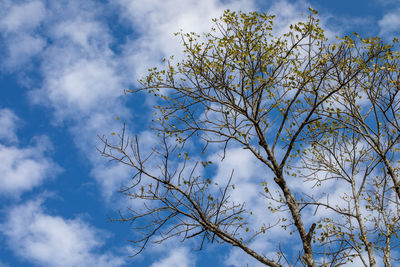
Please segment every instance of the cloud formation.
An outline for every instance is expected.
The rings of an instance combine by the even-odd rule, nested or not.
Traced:
[[[124,53],[125,63],[136,79],[144,75],[149,67],[158,66],[162,58],[173,55],[178,59],[182,54],[182,49],[179,38],[174,37],[174,33],[179,32],[181,28],[185,32],[194,32],[199,33],[208,32],[212,24],[211,19],[220,17],[225,9],[248,11],[255,9],[253,1],[235,0],[228,1],[208,0],[201,1],[191,0],[184,1],[176,0],[157,0],[144,2],[139,0],[118,0],[122,14],[122,18],[131,23],[133,29],[138,32],[138,36],[130,40],[126,43]]]
[[[67,267],[90,266],[105,266],[110,267],[123,265],[125,256],[119,256],[110,252],[102,253],[100,250],[104,243],[106,235],[80,219],[67,219],[46,213],[42,205],[43,201],[39,199],[12,207],[8,212],[5,222],[0,225],[0,232],[7,237],[7,244],[12,250],[17,255],[23,259],[36,263],[43,266]]]
[[[399,14],[400,10],[399,8],[391,12],[386,13],[378,22],[378,23],[380,30],[380,35],[390,36],[394,35],[398,36],[400,27],[400,16]]]
[[[16,133],[17,124],[21,121],[10,109],[0,109],[0,182],[2,186],[0,188],[0,195],[4,195],[17,197],[24,192],[29,191],[43,183],[47,179],[55,177],[62,169],[48,156],[48,152],[52,150],[52,146],[50,140],[45,136],[33,137],[33,144],[23,147],[16,145],[18,141]]]
[[[17,135],[16,134],[17,124],[19,120],[19,119],[10,109],[2,108],[4,109],[0,109],[0,141],[14,143],[18,141]]]
[[[1,65],[6,69],[13,70],[22,66],[30,61],[32,57],[42,52],[46,44],[46,42],[44,38],[35,32],[35,29],[40,26],[46,16],[46,9],[44,5],[41,1],[28,1],[24,3],[20,3],[16,4],[11,1],[3,1],[0,4],[0,13],[1,17],[0,22],[0,35],[3,42],[5,51],[3,51],[4,57],[3,61]]]

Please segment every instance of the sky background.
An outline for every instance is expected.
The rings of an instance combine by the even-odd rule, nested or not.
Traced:
[[[283,30],[300,19],[310,5],[318,10],[322,26],[330,37],[356,32],[370,36],[378,35],[389,41],[400,33],[400,0],[277,1],[235,0],[119,0],[112,1],[70,0],[44,1],[0,0],[0,249],[0,267],[9,266],[147,266],[157,267],[180,266],[244,266],[244,262],[252,266],[252,260],[227,246],[213,246],[203,251],[194,251],[196,244],[171,241],[149,248],[138,257],[130,258],[132,246],[128,241],[133,233],[129,224],[109,223],[106,215],[115,216],[115,211],[132,204],[118,193],[118,188],[129,181],[130,169],[108,161],[100,156],[95,147],[100,144],[96,135],[107,135],[121,129],[122,121],[127,123],[130,133],[139,135],[142,141],[150,145],[156,140],[147,127],[151,117],[150,101],[141,96],[132,95],[124,96],[124,89],[136,87],[138,79],[144,75],[149,67],[159,66],[162,58],[173,54],[179,57],[181,50],[179,40],[172,34],[182,29],[186,32],[207,32],[211,25],[211,19],[222,15],[223,10],[261,11],[277,15],[276,27]],[[251,181],[257,174],[257,164],[242,150],[232,150],[224,162],[217,165],[215,180],[240,164],[243,169],[235,170],[237,178],[241,178],[248,190],[258,189]]]

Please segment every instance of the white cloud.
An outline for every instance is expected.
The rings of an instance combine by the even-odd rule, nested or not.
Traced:
[[[32,57],[39,54],[44,48],[46,44],[45,40],[40,37],[28,34],[20,34],[12,35],[7,38],[6,42],[8,49],[8,55],[6,56],[6,60],[3,65],[8,69],[13,70],[18,67],[24,65],[22,64],[28,63],[31,58]]]
[[[278,240],[283,245],[293,241],[293,237],[289,235],[289,231],[284,230],[279,222],[280,218],[286,218],[290,217],[289,212],[278,212],[272,213],[268,208],[270,201],[263,195],[264,189],[261,182],[267,182],[269,190],[272,194],[278,189],[273,180],[274,175],[249,151],[239,148],[231,148],[226,150],[226,156],[222,162],[216,154],[209,158],[217,168],[212,182],[216,182],[221,186],[225,186],[233,169],[234,169],[233,177],[231,184],[234,184],[235,189],[229,191],[229,200],[237,204],[245,203],[245,208],[248,213],[244,216],[250,230],[248,233],[244,231],[240,232],[242,238],[248,238],[256,231],[260,231],[261,227],[268,227],[276,224],[276,226],[268,230],[265,235],[259,235],[260,243],[257,239],[248,245],[259,253],[267,254],[271,258],[275,256],[273,253],[277,251],[277,245],[269,246],[269,240]],[[232,248],[227,259],[228,264],[235,266],[242,266],[247,263],[251,266],[260,266],[251,257],[247,257],[244,252],[236,248]],[[252,215],[248,215],[251,210]],[[223,153],[220,150],[219,154]]]
[[[33,137],[33,144],[25,147],[21,147],[14,145],[10,145],[0,144],[0,181],[1,185],[0,190],[0,194],[11,196],[18,196],[22,193],[40,185],[47,179],[54,177],[62,170],[47,154],[53,149],[50,140],[45,136]],[[17,124],[20,120],[10,109],[0,109],[0,139],[8,143],[17,143],[18,139],[16,133]]]
[[[41,56],[42,61],[40,68],[43,79],[42,84],[30,92],[30,98],[33,102],[51,107],[54,111],[54,123],[60,125],[67,121],[70,132],[73,136],[77,147],[83,155],[93,166],[92,173],[101,186],[104,196],[110,196],[114,192],[118,190],[121,183],[126,177],[120,167],[111,168],[107,161],[101,158],[95,148],[98,134],[109,134],[120,126],[113,118],[117,116],[124,120],[131,117],[120,98],[127,83],[124,84],[124,73],[118,58],[110,48],[112,38],[104,19],[105,14],[104,10],[105,6],[92,1],[72,1],[63,2],[52,2],[48,4],[47,9],[51,17],[44,33],[50,41]]]
[[[261,165],[252,153],[248,150],[240,148],[227,149],[225,157],[221,162],[221,156],[219,156],[223,154],[223,150],[211,156],[210,159],[212,162],[218,166],[218,170],[214,178],[214,181],[222,184],[227,182],[232,171],[234,168],[234,177],[233,181],[242,182],[248,181],[255,176],[262,173],[261,177],[257,177],[259,180],[265,177],[266,172],[261,171]]]
[[[220,1],[214,0],[198,1],[158,0],[144,1],[136,0],[132,1],[120,0],[119,3],[124,12],[125,19],[131,21],[133,30],[140,34],[126,44],[124,53],[121,58],[114,54],[110,48],[112,40],[108,28],[88,5],[78,9],[79,1],[71,1],[65,6],[60,2],[55,10],[47,10],[40,1],[33,1],[10,7],[0,23],[0,28],[6,33],[11,65],[15,66],[46,49],[43,58],[42,72],[44,79],[43,87],[32,93],[37,99],[45,99],[44,103],[53,108],[59,121],[72,121],[71,132],[75,138],[77,146],[93,164],[92,174],[101,186],[103,194],[109,198],[127,178],[129,171],[123,167],[100,163],[98,154],[94,149],[96,134],[108,132],[117,125],[109,120],[118,112],[126,113],[126,107],[118,100],[126,83],[132,83],[140,76],[144,74],[147,67],[159,64],[161,57],[182,52],[178,39],[171,34],[179,30],[201,32],[209,30],[211,17],[219,17],[225,8],[245,10],[253,9],[253,1]],[[8,222],[13,221],[15,225],[7,223],[11,245],[28,258],[45,265],[56,265],[65,260],[69,262],[67,266],[102,264],[108,263],[112,257],[91,253],[102,244],[88,225],[78,220],[66,220],[60,217],[45,214],[39,203],[31,202],[24,206],[16,207],[10,215]],[[41,150],[39,145],[22,148],[0,145],[0,160],[4,159],[5,164],[0,165],[0,173],[6,173],[0,192],[5,188],[7,192],[22,192],[40,184],[49,176],[56,165],[45,155],[46,148]],[[265,207],[256,191],[262,191],[259,174],[268,175],[260,169],[252,155],[241,149],[229,151],[226,161],[219,166],[215,181],[226,182],[232,168],[235,168],[235,179],[237,187],[233,197],[236,201],[246,201],[249,205],[258,209],[263,216],[258,217],[254,224],[265,222]],[[299,9],[285,1],[275,5],[271,9],[285,17],[278,27],[284,28],[298,20]],[[174,251],[166,258],[153,264],[155,266],[190,266],[191,262],[187,257],[187,251],[181,248]],[[55,19],[48,33],[52,42],[46,47],[45,38],[31,32],[45,19],[49,12],[63,12],[59,20]],[[0,139],[16,140],[15,134],[8,137],[0,127]],[[9,115],[4,115],[4,123],[0,114],[0,124],[15,126],[10,122]],[[76,241],[80,251],[71,246]],[[30,226],[23,223],[30,220]],[[64,234],[70,239],[63,240]],[[42,227],[45,222],[50,227]],[[20,15],[29,11],[27,16]]]
[[[0,21],[0,28],[4,28],[7,32],[16,31],[27,31],[32,29],[38,26],[42,21],[45,17],[46,13],[45,7],[41,1],[29,1],[25,3],[19,4],[10,5],[9,1],[6,1],[2,6],[3,10],[6,9],[6,13],[5,14]]]
[[[190,266],[194,267],[195,265],[194,256],[190,254],[187,248],[173,248],[167,257],[164,258],[152,264],[151,267],[190,267]]]
[[[90,175],[94,178],[101,190],[102,195],[106,201],[114,200],[111,203],[115,203],[116,199],[113,198],[123,185],[127,185],[132,177],[132,169],[128,166],[114,162],[109,162],[108,159],[101,157],[99,152],[95,148],[102,149],[104,144],[100,142],[97,136],[103,134],[109,137],[113,141],[118,142],[117,137],[110,134],[113,132],[120,133],[123,126],[121,121],[114,119],[113,112],[106,109],[110,114],[105,114],[98,112],[94,112],[88,117],[86,113],[87,118],[83,118],[70,128],[70,131],[74,137],[75,144],[93,166],[91,170]],[[127,134],[132,135],[128,128]]]
[[[110,47],[113,41],[109,27],[105,24],[102,17],[104,12],[91,1],[81,5],[79,1],[69,1],[68,4],[62,3],[50,4],[47,8],[46,14],[52,14],[51,24],[47,25],[47,36],[51,41],[46,48],[42,58],[43,62],[41,68],[43,76],[43,86],[30,94],[35,102],[44,104],[53,108],[57,122],[72,121],[72,133],[79,148],[90,160],[93,165],[92,173],[103,188],[103,193],[108,196],[124,179],[119,177],[124,171],[119,168],[107,166],[99,167],[98,153],[93,149],[97,134],[105,133],[116,124],[107,125],[107,121],[116,114],[124,114],[128,120],[130,116],[120,98],[124,89],[129,84],[135,83],[136,79],[145,73],[147,67],[159,64],[161,57],[173,54],[180,56],[181,50],[178,39],[174,37],[173,33],[179,30],[201,32],[208,31],[212,23],[211,18],[220,17],[225,9],[248,11],[254,9],[253,1],[236,0],[230,1],[207,0],[203,1],[156,0],[143,2],[138,0],[132,1],[119,0],[117,5],[121,10],[120,20],[124,19],[123,23],[131,23],[131,27],[137,35],[127,41],[122,55],[116,55]],[[108,171],[106,175],[98,170],[115,170],[117,174],[113,175]],[[284,8],[291,14],[295,12],[293,8]]]
[[[284,0],[273,2],[268,8],[268,13],[277,16],[274,20],[274,33],[279,36],[286,33],[290,31],[290,24],[296,24],[301,21],[303,22],[307,20],[307,17],[310,12],[309,12],[308,8],[312,5],[306,1],[301,0],[299,1],[291,1]],[[349,24],[346,18],[339,18],[335,15],[326,12],[326,13],[318,15],[319,23],[320,27],[324,30],[324,33],[330,42],[334,42],[336,36],[340,35],[346,25],[347,26]],[[336,20],[333,24],[332,19],[338,19],[342,25],[338,25]],[[354,20],[350,22],[354,24]],[[362,22],[365,24],[365,21]]]
[[[111,38],[108,32],[108,27],[101,22],[95,11],[91,12],[87,9],[91,8],[91,4],[84,5],[79,9],[71,1],[65,6],[59,7],[53,12],[59,14],[60,20],[55,19],[53,27],[49,27],[48,33],[51,43],[42,55],[43,63],[41,67],[43,75],[43,87],[30,93],[34,102],[48,105],[54,108],[57,121],[72,120],[76,122],[85,117],[102,113],[110,113],[112,109],[118,109],[120,104],[115,102],[123,93],[124,86],[118,59],[109,47]]]
[[[261,226],[265,218],[266,208],[266,201],[261,194],[264,191],[261,183],[266,181],[273,185],[273,178],[274,176],[271,171],[258,160],[249,150],[245,150],[241,148],[233,148],[225,150],[227,151],[225,157],[222,162],[220,156],[224,151],[220,151],[209,157],[209,160],[213,162],[213,166],[218,167],[212,181],[220,186],[226,186],[233,169],[233,175],[231,184],[235,185],[235,189],[231,191],[231,200],[237,203],[246,203],[246,208],[253,211],[260,210],[260,217],[256,216],[250,220],[252,220],[252,224]],[[273,219],[271,215],[269,219]],[[268,221],[264,221],[264,223],[268,223]]]
[[[212,23],[211,18],[220,17],[225,9],[248,11],[254,9],[254,2],[241,0],[226,1],[210,0],[204,1],[154,0],[145,2],[137,0],[133,1],[119,0],[118,5],[121,12],[121,23],[129,23],[136,35],[126,42],[122,55],[116,55],[111,48],[114,40],[108,25],[103,22],[104,11],[93,2],[88,0],[84,5],[77,1],[60,2],[49,4],[43,14],[51,14],[51,24],[47,24],[46,36],[50,41],[42,55],[43,62],[41,66],[43,85],[37,90],[31,92],[32,99],[37,103],[45,104],[53,108],[57,122],[72,121],[71,130],[78,148],[89,158],[93,166],[92,173],[102,187],[104,195],[110,196],[110,192],[115,190],[124,179],[119,176],[127,172],[105,164],[99,165],[98,154],[94,149],[97,134],[106,133],[117,124],[108,124],[110,118],[117,114],[125,114],[125,118],[129,119],[130,115],[120,98],[124,90],[145,72],[147,67],[159,64],[161,57],[173,54],[180,56],[181,50],[178,39],[172,35],[178,30],[201,32],[208,31]],[[287,4],[285,8],[285,16],[289,17],[298,12],[295,7]],[[105,174],[98,170],[109,170]],[[116,171],[115,175],[111,175],[111,170]],[[238,177],[244,174],[236,173]],[[37,50],[41,49],[39,44]]]
[[[5,1],[0,4],[1,11],[0,12],[2,19],[0,19],[0,33],[4,39],[3,42],[5,46],[4,57],[2,64],[7,70],[14,70],[29,62],[32,57],[40,53],[44,49],[46,42],[44,38],[35,33],[35,29],[40,26],[43,21],[46,17],[46,9],[41,1],[29,1],[24,3],[18,4],[9,1]]]
[[[19,118],[10,110],[5,108],[6,109],[0,109],[0,141],[12,142],[13,143],[17,142],[18,140],[16,133],[17,123],[19,122]]]
[[[0,188],[0,194],[11,196],[15,196],[29,190],[42,184],[45,180],[53,177],[60,172],[60,167],[45,155],[49,148],[47,144],[42,142],[40,142],[32,146],[21,148],[13,146],[5,146],[0,144],[0,181],[2,185]]]
[[[46,74],[45,86],[40,93],[35,97],[42,99],[47,96],[51,104],[56,110],[57,114],[62,118],[76,117],[80,118],[90,114],[94,110],[106,111],[107,102],[113,101],[122,94],[122,85],[116,72],[111,63],[104,59],[85,59],[69,64],[67,64],[56,69],[49,70]]]
[[[54,216],[46,213],[42,205],[43,200],[36,200],[12,207],[8,212],[5,222],[0,226],[0,230],[7,238],[7,243],[14,253],[23,259],[44,266],[66,267],[81,266],[120,266],[124,264],[123,256],[114,255],[112,252],[102,253],[98,251],[103,245],[106,238],[105,234],[89,225],[85,222],[79,219],[65,219],[59,216]]]
[[[54,109],[57,122],[68,121],[79,123],[84,119],[92,120],[90,117],[107,114],[111,117],[115,111],[124,108],[118,99],[123,93],[124,89],[122,71],[117,57],[110,48],[112,39],[101,16],[103,15],[92,1],[88,1],[83,4],[79,1],[70,1],[66,3],[57,3],[50,5],[52,16],[52,25],[48,25],[47,37],[52,41],[42,55],[41,69],[43,77],[43,85],[39,89],[32,91],[30,95],[35,103],[40,103],[50,106]]]
[[[148,1],[144,2],[139,0],[132,1],[128,0],[118,0],[121,7],[122,14],[126,19],[132,23],[132,28],[139,32],[139,36],[126,44],[124,53],[127,65],[133,76],[133,83],[138,78],[144,75],[149,67],[153,67],[159,65],[161,58],[173,55],[179,58],[182,53],[182,49],[179,38],[174,37],[173,33],[177,32],[182,29],[186,32],[195,32],[199,33],[208,32],[212,24],[211,19],[220,17],[225,9],[238,10],[244,11],[253,9],[253,1],[236,0],[228,1],[209,0],[201,1],[190,0],[186,1],[176,0],[166,0],[168,1],[156,0]]]
[[[38,147],[23,148],[11,147],[0,145],[0,160],[2,163],[0,166],[0,174],[1,172],[0,180],[2,185],[0,190],[0,194],[10,195],[18,195],[35,187],[43,183],[44,180],[50,177],[54,176],[54,171],[58,172],[58,169],[52,161],[41,154],[37,155]]]
[[[400,33],[400,14],[399,16],[400,8],[396,10],[391,12],[386,13],[383,17],[383,18],[378,21],[378,23],[380,30],[380,34],[383,35],[395,35]]]
[[[165,1],[159,0],[155,0],[144,2],[137,0],[132,1],[122,0],[118,1],[125,13],[123,15],[134,23],[134,27],[138,30],[145,36],[155,36],[160,33],[169,35],[181,29],[185,31],[195,31],[197,32],[208,31],[211,24],[211,18],[219,17],[225,9],[241,10],[244,11],[253,9],[253,1],[244,1],[240,0],[226,1],[222,2],[217,0],[196,1],[192,0],[187,1],[175,0],[169,0]],[[161,40],[159,40],[157,45],[162,45]]]
[[[128,166],[116,163],[112,164],[105,164],[103,160],[101,163],[100,160],[98,165],[92,169],[91,175],[93,175],[100,186],[102,191],[102,193],[106,200],[109,201],[113,195],[120,190],[122,186],[128,185],[130,176],[128,175],[132,172],[132,168],[128,167]]]
[[[80,47],[85,49],[88,52],[96,46],[103,47],[101,46],[109,44],[110,40],[107,29],[102,24],[97,21],[87,18],[78,17],[76,18],[72,18],[66,21],[62,21],[53,28],[51,30],[53,37],[59,40],[67,40]]]

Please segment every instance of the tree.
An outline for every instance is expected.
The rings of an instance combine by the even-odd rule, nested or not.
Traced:
[[[135,172],[131,184],[120,191],[128,197],[143,202],[143,209],[130,211],[113,220],[133,223],[142,236],[133,242],[140,244],[138,254],[152,241],[157,243],[178,235],[183,240],[198,238],[201,249],[208,242],[227,243],[242,250],[267,266],[301,265],[310,266],[340,266],[356,259],[366,266],[373,266],[382,259],[387,267],[395,260],[391,253],[399,244],[399,155],[400,128],[399,123],[399,58],[396,39],[390,45],[377,38],[361,38],[357,33],[329,42],[319,24],[316,11],[310,8],[310,14],[305,21],[290,26],[288,33],[278,37],[273,28],[273,16],[255,12],[246,13],[226,11],[220,19],[213,20],[214,26],[210,32],[201,36],[195,33],[179,33],[184,49],[184,58],[177,62],[172,58],[164,59],[165,69],[150,68],[148,75],[140,81],[139,88],[128,91],[135,94],[146,92],[154,96],[156,104],[152,129],[159,138],[159,143],[148,153],[142,152],[140,139],[127,136],[124,128],[116,139],[101,137],[104,147],[99,151],[105,156],[131,167]],[[222,161],[231,146],[240,147],[249,152],[266,168],[259,186],[259,197],[265,200],[265,213],[269,216],[277,216],[276,222],[255,226],[253,208],[232,198],[235,189],[234,172],[226,174],[226,183],[218,186],[212,178],[213,164],[207,156],[208,150],[222,149]],[[291,244],[297,244],[302,248],[282,248],[276,239],[276,252],[265,254],[252,248],[252,241],[262,239],[269,240],[269,233],[279,228],[287,230]],[[331,188],[343,188],[332,194]]]

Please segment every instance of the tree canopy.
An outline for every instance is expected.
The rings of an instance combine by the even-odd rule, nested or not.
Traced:
[[[100,150],[103,155],[131,167],[134,172],[132,183],[121,190],[123,194],[143,204],[142,209],[130,209],[128,213],[122,211],[117,221],[132,222],[138,233],[134,242],[139,244],[138,254],[152,242],[161,242],[169,238],[197,239],[200,248],[210,243],[226,243],[238,248],[267,266],[337,266],[356,261],[368,267],[382,261],[389,267],[397,260],[398,247],[400,180],[399,182],[400,139],[399,56],[397,38],[389,45],[379,38],[360,37],[357,33],[333,40],[328,40],[319,24],[316,11],[310,8],[310,15],[302,21],[289,27],[287,33],[281,34],[274,29],[274,16],[263,13],[225,11],[221,18],[213,20],[214,25],[207,34],[177,32],[183,46],[183,57],[179,61],[171,57],[163,60],[164,69],[152,68],[137,88],[127,91],[135,94],[148,93],[155,97],[154,118],[151,129],[158,134],[159,143],[150,151],[143,151],[141,141],[136,137],[130,137],[124,130],[113,138],[101,137],[104,145]],[[210,161],[210,153],[219,153],[223,161],[232,147],[241,148],[244,153],[248,153],[264,168],[252,181],[259,190],[253,194],[265,206],[260,209],[238,199],[235,190],[239,190],[234,171],[227,173],[223,185],[214,180],[215,162]],[[264,251],[253,244],[260,241],[275,244],[273,250]],[[272,232],[282,230],[288,234],[279,239]]]

